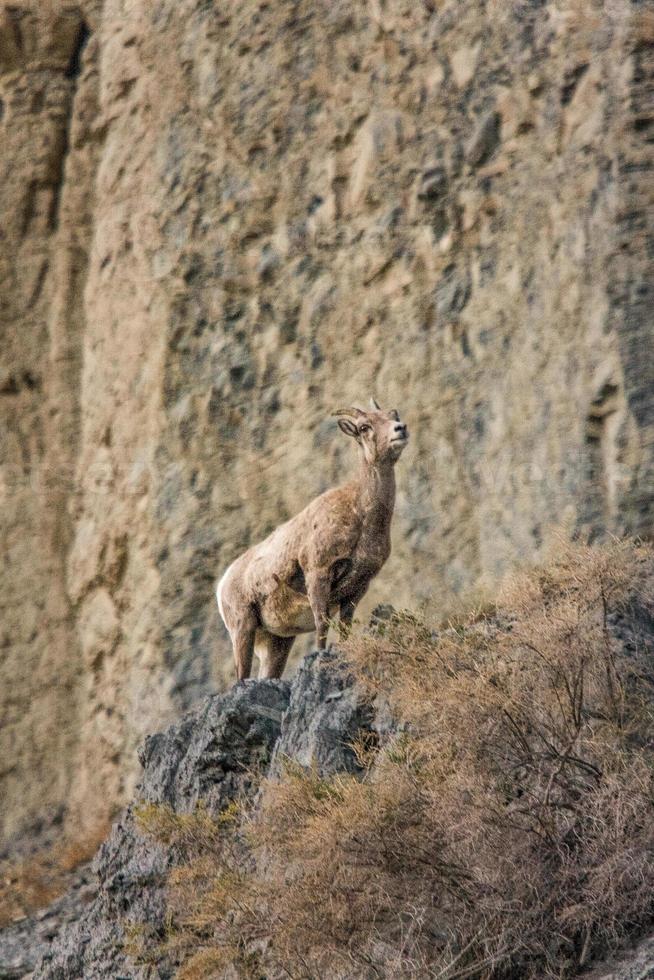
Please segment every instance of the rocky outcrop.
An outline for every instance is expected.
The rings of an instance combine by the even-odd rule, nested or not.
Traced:
[[[229,5],[203,0],[135,0],[127,6],[104,0],[0,0],[0,136],[2,140],[0,446],[1,547],[0,786],[3,845],[63,809],[70,827],[92,827],[131,797],[137,777],[135,750],[145,734],[169,723],[232,675],[228,644],[212,599],[212,581],[238,552],[345,473],[352,451],[327,417],[332,407],[370,394],[401,408],[412,431],[412,446],[401,463],[393,556],[368,597],[408,605],[495,580],[516,561],[540,556],[555,525],[586,534],[652,532],[654,379],[651,327],[651,98],[654,40],[651,16],[641,4],[458,0],[439,3],[247,2]]]
[[[10,925],[0,929],[0,980],[21,980],[32,975],[33,971],[42,958],[49,955],[54,942],[68,926],[72,926],[84,916],[97,895],[96,876],[87,865],[70,874],[67,889],[63,895],[38,912]]]
[[[107,842],[102,846],[95,863],[99,884],[97,897],[45,955],[33,977],[43,980],[73,980],[77,978],[150,978],[149,966],[138,967],[127,955],[124,948],[131,927],[147,927],[148,941],[154,945],[166,922],[165,876],[175,859],[174,852],[161,846],[139,830],[134,818],[135,807],[144,803],[166,804],[177,813],[193,812],[199,804],[216,817],[232,799],[256,796],[260,776],[277,770],[281,756],[302,765],[314,764],[320,772],[353,771],[357,765],[350,742],[365,731],[377,738],[388,729],[388,721],[363,696],[346,668],[329,652],[307,656],[291,685],[280,680],[242,682],[223,695],[211,697],[186,716],[181,723],[148,738],[140,752],[143,773],[136,800],[115,825]],[[174,969],[164,960],[157,963],[157,976],[173,977]]]
[[[152,977],[173,978],[176,968],[162,951],[166,924],[166,876],[177,860],[176,848],[164,846],[141,829],[135,815],[144,803],[167,805],[175,814],[192,813],[199,806],[216,818],[233,799],[256,801],[261,777],[278,773],[282,757],[304,767],[311,766],[321,775],[356,771],[358,764],[350,744],[363,735],[369,747],[386,739],[394,728],[383,704],[372,704],[334,653],[308,655],[291,684],[282,680],[248,681],[234,686],[228,693],[207,698],[178,724],[147,739],[140,752],[143,775],[134,800],[114,826],[110,836],[97,855],[94,866],[97,886],[83,870],[73,891],[34,918],[0,933],[0,976],[11,980],[31,976],[36,980],[145,980]],[[654,972],[651,938],[609,963],[596,965],[588,976],[598,980],[644,980]],[[651,628],[645,610],[635,606],[627,621],[622,617],[609,617],[609,632],[632,651]],[[139,937],[138,955],[133,952],[134,935]]]
[[[147,739],[140,756],[145,772],[137,795],[149,803],[166,803],[179,812],[189,812],[201,800],[214,815],[237,794],[249,790],[250,768],[268,762],[279,733],[282,714],[288,703],[288,686],[282,682],[242,684],[229,693],[209,700],[177,726]],[[147,976],[147,969],[136,969],[126,956],[124,946],[130,925],[146,923],[154,936],[165,924],[164,878],[173,856],[138,832],[131,807],[116,824],[95,862],[100,883],[97,899],[87,914],[61,940],[36,971],[36,976],[53,978]],[[161,976],[172,976],[174,972],[163,964]]]
[[[587,980],[651,980],[654,976],[654,937],[650,936],[624,955],[609,962],[602,964],[588,974]]]

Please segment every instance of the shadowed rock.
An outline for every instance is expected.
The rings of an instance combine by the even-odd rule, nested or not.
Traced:
[[[289,703],[289,684],[278,679],[238,684],[224,695],[209,697],[177,725],[147,738],[139,756],[144,768],[136,803],[129,806],[113,828],[109,838],[99,851],[94,864],[100,882],[97,897],[86,913],[64,933],[45,956],[33,975],[41,980],[72,980],[76,978],[142,978],[153,976],[149,968],[135,966],[125,953],[124,945],[129,928],[146,922],[151,935],[163,934],[166,908],[164,889],[166,873],[175,859],[172,852],[139,832],[134,815],[135,806],[144,801],[169,805],[176,813],[191,812],[200,801],[213,816],[219,813],[232,799],[252,791],[255,772],[266,768],[280,733],[282,717]],[[175,971],[165,960],[158,965],[159,977],[171,977]]]
[[[366,698],[345,664],[330,650],[306,656],[291,684],[282,680],[249,680],[238,684],[223,695],[209,697],[178,724],[147,738],[139,754],[144,774],[135,799],[114,826],[111,835],[96,857],[95,868],[99,881],[97,897],[74,925],[66,929],[43,958],[34,975],[39,980],[73,980],[77,978],[151,978],[151,968],[136,966],[123,949],[129,931],[146,923],[152,940],[163,937],[166,915],[165,876],[175,861],[174,853],[140,832],[135,820],[135,807],[144,802],[169,805],[176,813],[189,813],[200,803],[214,817],[233,799],[256,796],[261,776],[279,772],[284,758],[308,766],[315,766],[322,775],[341,770],[352,772],[359,768],[351,743],[361,734],[374,742],[390,725]],[[175,969],[164,958],[157,962],[157,977],[172,977]]]

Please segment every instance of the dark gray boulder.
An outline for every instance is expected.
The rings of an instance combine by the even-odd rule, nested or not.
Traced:
[[[337,772],[357,772],[361,768],[353,747],[355,740],[362,738],[368,746],[374,746],[389,731],[390,723],[382,706],[371,702],[354,679],[348,667],[333,650],[308,654],[299,666],[291,687],[289,708],[282,722],[281,734],[274,751],[271,772],[278,772],[285,757],[305,767],[313,766],[321,775]]]
[[[0,980],[20,980],[31,975],[35,966],[49,951],[53,942],[66,928],[80,919],[91,905],[97,894],[96,877],[88,864],[74,872],[71,876],[68,890],[45,908],[0,930]]]
[[[139,755],[145,771],[136,802],[167,804],[176,812],[191,812],[201,800],[209,812],[216,815],[234,798],[253,792],[257,770],[266,771],[280,732],[283,713],[288,708],[290,689],[286,681],[251,681],[236,685],[225,694],[207,698],[178,724],[147,739]],[[93,863],[99,880],[97,898],[72,927],[65,930],[37,966],[34,977],[43,980],[66,980],[100,978],[115,980],[174,976],[173,966],[164,959],[146,966],[136,966],[124,949],[132,928],[139,929],[147,922],[149,943],[155,944],[165,925],[165,877],[175,855],[137,829],[132,803],[118,821]]]
[[[214,816],[236,797],[256,798],[261,776],[279,773],[284,758],[317,769],[323,775],[339,770],[355,772],[359,766],[351,744],[360,735],[374,745],[389,729],[388,712],[369,701],[337,654],[329,651],[307,655],[290,683],[282,680],[250,680],[238,684],[225,694],[207,698],[178,724],[147,738],[139,754],[144,774],[134,802],[119,819],[93,863],[98,877],[97,897],[45,952],[34,974],[35,980],[110,980],[149,980],[174,976],[174,966],[154,951],[147,965],[136,965],[124,947],[132,930],[140,930],[147,923],[147,949],[155,949],[158,938],[163,938],[166,915],[165,879],[176,855],[139,831],[134,810],[143,802],[169,805],[176,813],[192,812],[200,802]]]

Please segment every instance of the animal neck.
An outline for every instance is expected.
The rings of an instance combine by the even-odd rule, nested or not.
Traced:
[[[394,467],[393,463],[387,461],[375,464],[371,464],[363,459],[358,476],[358,496],[361,509],[366,516],[366,522],[378,526],[390,522],[394,508],[396,487]]]

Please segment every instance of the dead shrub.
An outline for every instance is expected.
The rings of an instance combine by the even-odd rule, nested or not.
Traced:
[[[91,831],[77,838],[70,836],[64,838],[48,850],[40,850],[20,860],[5,861],[0,864],[0,928],[20,920],[51,903],[68,889],[71,872],[90,859],[109,833],[109,824],[104,822]]]
[[[598,952],[605,952],[652,919],[654,886],[654,712],[651,625],[654,620],[654,559],[649,546],[617,541],[601,550],[567,546],[549,566],[518,578],[503,590],[492,613],[434,627],[406,613],[342,640],[343,654],[370,692],[386,696],[401,725],[396,737],[376,754],[363,779],[338,774],[328,780],[290,765],[283,779],[265,782],[259,808],[225,824],[205,848],[181,839],[182,864],[170,878],[171,941],[184,978],[219,976],[312,978],[316,977],[559,978],[573,975]]]

